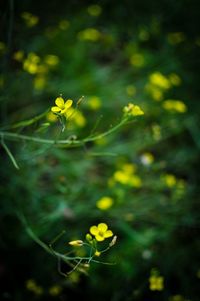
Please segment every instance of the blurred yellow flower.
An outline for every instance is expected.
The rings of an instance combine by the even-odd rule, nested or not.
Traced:
[[[46,55],[44,59],[45,63],[50,66],[55,66],[59,63],[59,59],[58,56],[54,55],[49,55],[51,54],[47,55]]]
[[[16,51],[13,55],[13,57],[16,61],[21,62],[23,60],[24,56],[24,51],[20,50]]]
[[[88,102],[87,102],[90,109],[94,110],[98,110],[101,106],[101,99],[97,96],[91,96],[90,98],[89,96]]]
[[[53,285],[53,286],[49,288],[49,294],[54,297],[55,296],[61,295],[60,294],[62,291],[62,287],[58,285]]]
[[[164,289],[164,278],[160,276],[154,276],[154,275],[150,277],[149,280],[149,286],[150,290],[154,291],[156,290],[160,291]]]
[[[163,108],[167,110],[172,112],[185,113],[187,111],[187,107],[182,101],[178,100],[165,100],[163,103]]]
[[[105,239],[113,236],[113,232],[110,230],[108,230],[108,227],[106,223],[99,223],[98,226],[94,226],[90,227],[90,233],[94,236],[97,241],[104,241]]]
[[[106,196],[104,197],[103,197],[97,201],[96,205],[98,209],[99,208],[101,210],[108,210],[113,204],[113,199],[110,197]]]
[[[65,103],[64,100],[62,97],[57,97],[59,98],[56,98],[55,102],[56,106],[51,107],[51,111],[54,113],[58,113],[62,114],[62,115],[66,113],[68,109],[72,106],[73,102],[71,99],[68,99]]]
[[[27,290],[32,291],[35,295],[39,295],[38,296],[43,294],[43,290],[44,291],[42,287],[37,285],[35,281],[36,280],[30,279],[28,281],[27,279],[26,286]]]
[[[39,75],[35,77],[34,80],[34,86],[35,90],[39,90],[37,91],[43,90],[45,86],[47,81],[46,80],[45,76],[41,75]]]
[[[176,74],[174,73],[172,73],[169,75],[169,79],[172,85],[177,86],[179,86],[180,85],[182,81],[180,77]]]
[[[144,113],[141,108],[137,105],[135,105],[131,103],[130,103],[126,106],[125,106],[123,110],[126,115],[139,116],[144,114]]]
[[[38,71],[39,67],[40,57],[34,53],[32,51],[31,54],[30,52],[25,60],[24,59],[23,66],[24,70],[30,73],[31,74],[36,74]]]
[[[170,82],[162,73],[158,72],[156,72],[152,73],[149,77],[149,79],[150,83],[160,88],[165,90],[169,89],[171,85]]]
[[[51,111],[47,113],[46,117],[49,122],[56,122],[57,120],[57,119],[56,115],[52,112]]]
[[[95,42],[100,39],[101,35],[101,34],[97,29],[93,28],[88,28],[84,30],[83,30],[78,33],[78,38],[81,40],[85,40]]]
[[[144,66],[145,64],[145,60],[144,56],[140,53],[134,53],[136,54],[132,54],[131,58],[130,56],[130,61],[131,65],[133,65],[135,67],[140,68]]]
[[[148,152],[146,152],[142,154],[140,158],[141,161],[143,165],[150,165],[152,164],[154,160],[154,156],[150,153]]]
[[[177,181],[175,176],[172,174],[168,174],[164,175],[164,180],[166,185],[171,188],[171,187],[175,186]]]
[[[39,23],[39,18],[36,16],[28,12],[23,12],[21,15],[21,16],[24,20],[26,25],[28,26],[26,27],[32,27],[36,25],[37,25],[38,21]]]
[[[136,170],[136,166],[132,164],[124,164],[121,168],[121,169],[114,172],[113,177],[110,181],[113,180],[116,182],[118,182],[124,185],[128,185],[133,187],[138,188],[142,186],[142,182],[140,177],[139,176],[134,174],[134,173]]]
[[[71,121],[79,127],[84,127],[86,123],[86,120],[83,114],[77,109],[75,109],[71,107],[66,111],[65,116],[65,117]]]
[[[163,98],[163,89],[153,84],[149,83],[145,85],[145,89],[150,95],[153,99],[153,100],[157,101],[161,101]]]
[[[90,5],[87,9],[88,13],[92,16],[96,16],[95,17],[100,15],[102,11],[102,9],[99,5],[95,4],[94,5]]]

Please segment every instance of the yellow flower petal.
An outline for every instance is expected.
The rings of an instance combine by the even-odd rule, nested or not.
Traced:
[[[59,98],[56,98],[55,102],[57,106],[61,109],[64,109],[65,105],[64,103],[64,99],[61,97],[57,97]]]
[[[105,237],[97,234],[95,237],[96,240],[98,241],[102,241],[106,238]]]
[[[104,237],[107,238],[112,237],[113,236],[113,232],[111,230],[107,230],[104,234]]]
[[[64,105],[66,110],[72,106],[73,102],[71,99],[68,99],[65,103]]]
[[[106,232],[108,228],[107,224],[103,223],[99,223],[101,224],[98,224],[98,231],[102,232]]]
[[[96,235],[100,232],[99,231],[97,227],[98,226],[93,226],[91,227],[90,228],[90,233],[95,236]]]
[[[52,112],[57,113],[61,111],[61,109],[59,107],[55,106],[54,105],[51,109]]]

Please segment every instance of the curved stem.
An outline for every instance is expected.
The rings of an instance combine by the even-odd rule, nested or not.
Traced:
[[[73,146],[79,146],[85,144],[85,143],[95,141],[109,135],[114,132],[121,127],[126,123],[128,119],[126,118],[122,118],[122,120],[116,125],[107,131],[92,137],[87,137],[81,140],[62,139],[58,140],[48,139],[36,137],[20,134],[5,131],[1,131],[0,134],[1,135],[5,138],[4,139],[17,141],[18,140],[23,140],[30,141],[38,143],[51,144],[49,145],[66,146],[66,145]]]

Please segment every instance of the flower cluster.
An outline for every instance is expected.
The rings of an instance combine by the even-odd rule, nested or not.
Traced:
[[[132,116],[137,116],[144,115],[144,113],[142,109],[137,105],[135,105],[131,103],[128,104],[128,105],[124,107],[123,112],[124,110],[125,115]]]

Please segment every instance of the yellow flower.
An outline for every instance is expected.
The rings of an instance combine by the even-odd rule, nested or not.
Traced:
[[[150,83],[164,90],[165,90],[169,89],[171,85],[170,82],[162,73],[158,72],[156,72],[152,73],[149,77],[149,79]]]
[[[151,153],[147,152],[142,154],[140,159],[141,159],[142,164],[147,166],[152,164],[154,160],[154,157]]]
[[[105,196],[106,197],[103,197],[97,201],[96,205],[97,207],[98,208],[102,210],[106,210],[110,208],[113,204],[113,199],[109,197]]]
[[[83,241],[81,240],[73,240],[75,241],[71,241],[68,243],[72,246],[82,246],[83,245]]]
[[[93,28],[86,28],[86,29],[79,32],[78,34],[78,38],[81,40],[83,40],[95,42],[100,39],[101,35],[101,34],[97,29]]]
[[[187,111],[187,107],[182,101],[178,100],[167,100],[165,101],[164,101],[163,105],[164,109],[165,109],[172,112],[185,113]]]
[[[163,281],[164,283],[164,278],[160,276],[151,276],[149,279],[149,286],[150,290],[154,291],[156,290],[160,291],[163,290],[164,286]]]
[[[171,187],[175,186],[177,181],[176,177],[172,174],[167,174],[164,176],[164,180],[167,186],[171,188]]]
[[[100,252],[96,250],[94,255],[98,257],[101,255],[101,252]]]
[[[144,114],[144,113],[141,108],[137,105],[135,105],[131,103],[130,103],[126,106],[125,106],[123,110],[125,114],[135,116],[139,116]]]
[[[68,109],[72,106],[73,102],[71,99],[68,99],[65,103],[64,100],[62,97],[57,97],[59,98],[56,98],[55,102],[56,106],[53,106],[51,109],[52,112],[55,113],[65,114]]]
[[[107,224],[103,223],[99,223],[98,226],[94,226],[90,227],[90,233],[94,236],[97,241],[104,241],[105,239],[113,236],[113,232],[110,230],[108,230],[108,228]]]

